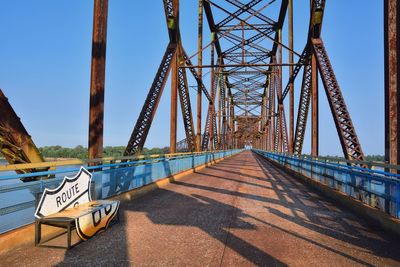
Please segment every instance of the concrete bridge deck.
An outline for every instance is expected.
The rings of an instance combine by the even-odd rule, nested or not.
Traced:
[[[252,152],[246,151],[196,173],[187,176],[167,186],[133,201],[122,205],[121,222],[113,226],[106,231],[68,251],[56,248],[32,247],[19,249],[0,255],[0,266],[92,265],[113,266],[248,266],[252,265],[273,266],[400,266],[400,239],[382,231],[380,227],[354,215],[349,211],[312,192],[306,187]]]

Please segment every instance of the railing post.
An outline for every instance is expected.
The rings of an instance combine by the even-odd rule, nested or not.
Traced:
[[[400,218],[400,183],[397,183],[396,186],[395,194],[396,198],[396,212],[395,216],[398,218]]]

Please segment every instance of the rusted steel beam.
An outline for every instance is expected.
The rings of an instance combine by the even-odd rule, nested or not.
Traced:
[[[288,0],[282,0],[281,7],[280,6],[279,16],[276,27],[278,28],[276,29],[282,29],[285,19],[288,7]],[[278,48],[279,41],[279,37],[278,30],[275,35],[273,46],[271,51],[272,51],[273,56],[274,54],[275,56]],[[289,50],[290,50],[290,48],[284,45],[281,45],[285,48]],[[294,52],[295,53],[293,49],[292,52]]]
[[[216,27],[210,3],[207,1],[203,0],[204,2],[203,1],[204,12],[205,12],[209,27],[211,33],[212,32],[217,32],[217,27]],[[218,58],[222,56],[222,52],[220,43],[218,38],[214,40],[213,40],[217,54]]]
[[[246,21],[242,19],[237,15],[235,13],[229,12],[229,11],[218,4],[209,0],[206,0],[205,3],[209,3],[226,13],[232,17],[252,28],[254,30],[258,32],[265,37],[273,41],[274,43],[272,51],[272,55],[276,54],[277,45],[279,44],[278,38],[278,34],[275,35],[275,38],[271,37],[266,33],[253,26],[253,25]],[[278,21],[276,24],[276,29],[281,29],[286,15],[288,0],[282,0],[281,8]],[[290,49],[285,45],[281,43],[280,43],[285,49]],[[297,54],[294,50],[293,52]]]
[[[301,55],[293,71],[293,72],[292,76],[290,76],[287,84],[284,90],[283,91],[282,98],[278,100],[280,103],[284,103],[283,102],[289,92],[291,87],[294,86],[294,82],[297,76],[301,69],[305,64],[305,63],[308,59],[311,52],[311,50],[310,45],[306,45],[306,46]]]
[[[201,123],[202,115],[202,69],[201,67],[198,71],[198,76],[201,81],[201,85],[200,83],[198,83],[197,102],[197,125],[196,146],[196,150],[197,152],[201,151],[201,133],[202,121]],[[202,53],[203,39],[203,0],[199,0],[198,17],[198,65],[202,65],[203,51]]]
[[[289,147],[288,136],[287,129],[286,118],[284,105],[281,105],[281,126],[282,128],[281,133],[282,131],[283,148],[282,147],[283,152],[288,153],[289,151]]]
[[[228,127],[226,118],[227,116],[227,109],[228,107],[227,100],[226,81],[226,77],[223,77],[221,74],[220,78],[221,96],[222,94],[221,101],[222,115],[222,119],[221,142],[222,144],[221,149],[227,149],[227,131]]]
[[[289,153],[293,153],[293,149],[294,129],[294,84],[290,82],[289,87],[289,141]],[[293,39],[293,0],[289,0],[288,3],[288,27],[289,51],[289,64],[293,64],[294,60],[294,56],[293,52],[292,52],[294,48]],[[289,77],[293,77],[294,70],[293,66],[289,66]]]
[[[265,87],[263,97],[262,96],[261,114],[260,130],[261,132],[261,149],[265,150],[265,133],[266,125],[265,127],[266,121],[266,102],[267,94],[267,90]]]
[[[238,67],[244,67],[242,68],[249,67],[262,67],[281,66],[287,66],[285,67],[291,66],[295,66],[302,65],[302,63],[278,63],[258,64],[248,64],[244,63],[246,64],[228,64],[220,65],[222,64],[210,65],[200,65],[186,66],[182,66],[182,68],[200,68],[198,69],[205,68],[212,68],[214,67],[219,68]],[[225,70],[225,72],[229,72],[231,70]]]
[[[90,87],[90,99],[89,122],[88,158],[91,159],[102,157],[103,151],[103,130],[104,108],[105,71],[106,57],[107,22],[108,10],[108,0],[95,0],[94,5],[93,28],[92,43],[91,80]]]
[[[215,112],[215,106],[216,90],[217,86],[215,76],[214,68],[211,68],[210,78],[211,96],[211,100],[209,104],[207,114],[205,127],[203,135],[202,146],[202,150],[206,150],[209,149],[209,141],[211,141],[210,150],[214,149],[213,148],[214,137],[214,124],[215,118],[214,120]],[[214,65],[215,57],[215,44],[214,41],[211,45],[211,51],[210,55],[211,61],[211,65]],[[212,39],[214,35],[212,32]]]
[[[179,56],[182,52],[181,47],[180,35],[179,26],[179,0],[171,0],[172,6],[173,7],[172,12],[173,16],[169,15],[169,20],[172,20],[174,25],[171,28],[170,33],[175,34],[172,37],[171,42],[175,42],[178,44],[176,52],[172,60],[171,73],[171,86],[170,121],[170,153],[176,153],[177,133],[177,114],[178,96],[178,92],[179,80],[178,73],[180,62]]]
[[[225,25],[227,26],[222,26],[217,28],[218,32],[228,32],[243,31],[241,30],[248,31],[252,31],[255,30],[251,27],[247,25],[243,25],[243,27],[241,28],[237,27],[237,25]],[[262,31],[268,30],[272,30],[275,26],[268,23],[257,24],[253,24],[252,22],[252,26]],[[256,17],[260,14],[260,13],[257,14],[253,16]]]
[[[400,5],[397,0],[384,0],[384,21],[385,49],[385,161],[390,164],[400,165],[400,141],[399,134],[400,128],[399,124],[400,116],[400,90],[399,86],[400,80],[399,70],[400,66],[399,53],[400,49],[400,38],[398,33],[400,21],[399,16]]]
[[[241,3],[239,0],[226,0],[226,1],[239,8],[242,10],[243,10],[250,14],[255,14],[254,17],[259,19],[264,22],[268,25],[275,25],[276,22],[271,19],[268,17],[260,13],[255,13],[258,11],[254,10],[249,4],[251,3],[246,4],[246,5]],[[257,3],[260,1],[252,1]],[[253,7],[256,4],[252,4]]]
[[[176,153],[177,131],[177,105],[178,97],[177,99],[178,91],[178,86],[179,84],[178,79],[179,51],[179,47],[178,47],[172,61],[171,76],[171,91],[170,114],[170,153]]]
[[[164,54],[163,58],[156,74],[145,101],[130,138],[127,146],[124,152],[124,156],[132,155],[140,152],[143,148],[156,111],[170,71],[171,70],[172,62],[177,52],[178,44],[180,36],[179,31],[179,0],[163,0],[164,8],[170,41]]]
[[[302,151],[307,122],[309,111],[309,107],[311,95],[311,81],[312,69],[310,63],[304,67],[303,76],[302,86],[300,94],[300,101],[298,109],[295,136],[293,144],[293,153],[297,155],[302,154]]]
[[[288,83],[279,102],[283,102],[285,98],[289,92],[291,86],[293,85],[298,73],[303,65],[304,65],[304,61],[308,60],[312,50],[311,45],[311,38],[319,38],[321,33],[323,19],[325,8],[325,4],[326,0],[311,0],[311,15],[308,34],[307,43],[301,55],[295,68],[292,76],[290,76]]]
[[[272,151],[275,147],[275,125],[276,121],[275,110],[276,105],[275,100],[276,86],[276,74],[275,70],[276,66],[271,70],[275,71],[271,74],[270,85],[271,83],[269,94],[269,101],[270,101],[269,105],[269,109],[270,113],[269,116],[270,122],[270,126],[269,128],[271,136],[270,148]],[[273,62],[275,62],[275,58],[273,58]]]
[[[229,105],[229,114],[230,124],[230,136],[231,148],[234,148],[235,146],[235,138],[234,134],[235,130],[235,115],[234,110],[233,99],[232,95],[230,95],[228,100],[230,104]]]
[[[32,163],[44,162],[44,159],[28,133],[6,97],[0,88],[0,151],[9,164]],[[17,171],[17,173],[23,173],[48,170],[46,169],[26,169]],[[32,178],[22,178],[21,180],[25,182],[36,179],[31,177]]]
[[[317,63],[315,55],[312,55],[311,62],[311,155],[315,157],[319,156],[319,120],[318,115],[319,111],[318,88],[318,74]]]
[[[237,5],[238,9],[233,13],[217,24],[217,27],[221,27],[225,25],[236,18],[238,16],[239,16],[244,13],[250,9],[254,6],[261,2],[263,0],[251,0],[250,2],[244,5],[239,2],[239,5]],[[236,4],[232,1],[227,0],[229,1],[227,2],[231,2],[231,4]]]
[[[222,108],[223,90],[221,82],[223,82],[222,77],[222,75],[218,75],[219,79],[218,86],[218,102],[217,121],[217,127],[218,125],[217,134],[218,136],[217,141],[218,145],[218,149],[221,149],[222,143],[221,137],[221,133],[222,121],[221,122]]]
[[[212,102],[211,97],[206,88],[204,84],[200,75],[200,68],[198,73],[197,71],[196,71],[191,61],[187,55],[184,49],[182,47],[183,53],[183,61],[184,61],[186,65],[182,65],[179,67],[184,68],[188,68],[192,74],[198,84],[199,86],[200,84],[201,89],[209,102]]]
[[[151,125],[166,82],[168,77],[169,72],[171,68],[171,62],[176,52],[177,45],[174,43],[170,43],[167,47],[160,65],[158,70],[153,81],[146,99],[132,133],[129,141],[124,153],[124,156],[132,155],[142,150],[148,134]]]
[[[312,41],[314,54],[316,55],[317,62],[327,96],[329,105],[333,116],[345,158],[349,160],[355,160],[364,161],[364,154],[353,124],[338,83],[328,56],[323,43],[321,39],[313,39]]]
[[[213,150],[217,148],[214,146],[214,142],[217,137],[214,133],[215,133],[215,102],[216,98],[217,82],[217,78],[214,73],[215,69],[213,66],[210,71],[210,84],[212,95],[212,103],[209,107],[209,115],[210,113],[209,120],[210,120],[208,132],[209,132],[210,140],[210,150]],[[213,42],[211,46],[211,50],[210,55],[211,65],[214,65],[215,59],[215,43]],[[214,40],[215,34],[217,33],[213,32],[211,34],[211,39]]]
[[[182,115],[186,135],[187,147],[188,151],[193,152],[195,149],[196,145],[195,132],[194,128],[192,112],[189,92],[187,78],[185,69],[179,68],[178,71],[178,82],[179,84],[178,89]]]
[[[283,124],[282,126],[283,120],[282,116],[283,110],[283,103],[279,103],[278,106],[278,118],[279,122],[278,135],[278,152],[282,152],[283,140],[283,134],[282,129],[283,131]],[[281,64],[283,60],[282,47],[281,42],[282,44],[282,29],[278,29],[278,45],[277,54],[278,64]],[[277,92],[278,98],[279,100],[282,96],[282,65],[278,66],[278,73],[277,82],[278,80],[277,87]]]

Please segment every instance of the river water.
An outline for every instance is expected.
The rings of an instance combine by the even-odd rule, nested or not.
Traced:
[[[4,172],[0,172],[0,234],[16,228],[30,223],[34,221],[34,216],[36,195],[39,190],[40,186],[38,182],[31,182],[23,183],[19,178],[13,179],[1,179],[6,176],[15,175],[15,171],[6,171]],[[69,166],[62,166],[57,168],[57,170],[68,170],[80,167],[78,166]],[[67,175],[72,177],[75,173],[66,173],[57,174],[55,178],[61,178]],[[61,179],[55,179],[51,187],[57,186],[60,180]],[[7,161],[3,159],[0,159],[0,165],[6,165]]]

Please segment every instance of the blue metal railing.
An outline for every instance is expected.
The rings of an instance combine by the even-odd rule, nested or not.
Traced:
[[[94,193],[95,199],[105,199],[122,193],[151,183],[164,178],[202,165],[237,153],[242,150],[232,150],[200,153],[147,159],[116,163],[105,164],[96,166],[84,166],[88,169],[92,171],[95,188]],[[64,176],[74,176],[81,166],[78,165],[66,165],[53,170],[41,172],[22,174],[16,174],[12,172],[0,172],[0,234],[33,222],[36,197],[37,193],[42,192],[44,188],[55,188],[60,184]],[[36,177],[41,176],[45,177],[52,176],[52,179],[43,179],[36,181],[23,183],[18,179],[29,177]]]
[[[334,163],[292,156],[291,155],[275,153],[254,149],[253,151],[258,154],[292,170],[297,173],[324,184],[347,195],[359,200],[368,205],[387,213],[396,218],[400,218],[400,175],[382,171],[365,168]]]

